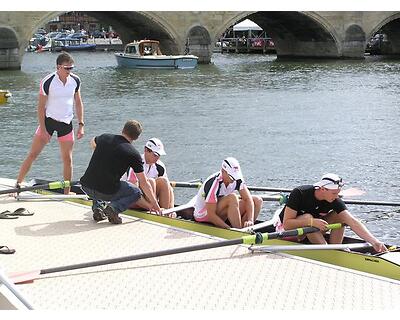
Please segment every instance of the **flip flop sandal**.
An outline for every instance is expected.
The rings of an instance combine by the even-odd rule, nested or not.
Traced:
[[[27,210],[28,209],[23,208],[19,208],[17,209],[12,213],[6,214],[9,216],[30,216],[34,215],[34,213]]]
[[[0,246],[0,254],[11,254],[15,253],[15,249],[10,249],[9,247],[5,246]]]
[[[8,215],[12,213],[11,212],[7,210],[8,211],[4,211],[0,213],[0,219],[16,219],[19,217],[15,216],[10,216]]]

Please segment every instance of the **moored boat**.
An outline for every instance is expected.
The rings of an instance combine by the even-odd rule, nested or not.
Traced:
[[[192,69],[197,67],[198,57],[193,55],[163,55],[160,50],[159,45],[159,41],[153,40],[143,40],[130,43],[126,45],[124,51],[115,53],[117,61],[119,67],[143,69]]]
[[[94,50],[96,49],[96,45],[95,43],[91,43],[83,42],[82,39],[76,38],[70,38],[66,37],[64,38],[59,38],[53,39],[51,40],[51,44],[50,46],[52,51],[89,51]]]

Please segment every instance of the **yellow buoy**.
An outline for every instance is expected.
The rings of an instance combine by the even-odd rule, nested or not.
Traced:
[[[3,104],[7,102],[8,98],[12,96],[12,94],[7,90],[0,90],[0,104]]]

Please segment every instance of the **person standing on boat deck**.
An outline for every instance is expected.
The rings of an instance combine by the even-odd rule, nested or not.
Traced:
[[[221,170],[209,176],[202,185],[196,196],[193,215],[195,220],[199,222],[208,222],[223,228],[230,228],[230,226],[237,228],[249,227],[253,225],[261,209],[263,201],[261,197],[257,196],[251,195],[245,183],[238,160],[232,157],[224,159],[221,166]],[[241,199],[235,194],[235,190],[239,192]],[[226,224],[227,219],[231,225]]]
[[[81,84],[81,80],[76,74],[72,73],[74,66],[74,61],[71,55],[67,53],[62,53],[58,55],[56,62],[56,71],[48,75],[41,81],[37,111],[38,121],[39,125],[35,133],[30,151],[27,157],[22,164],[17,178],[16,187],[20,186],[31,166],[48,142],[55,131],[57,132],[63,166],[63,172],[64,180],[71,181],[73,168],[72,163],[72,156],[74,141],[74,133],[72,123],[73,115],[73,106],[75,105],[78,123],[77,138],[80,139],[84,136],[84,110],[80,92]],[[68,195],[70,188],[65,188],[64,192]]]
[[[339,198],[339,193],[343,185],[342,178],[335,174],[329,173],[322,176],[321,180],[313,185],[305,185],[294,188],[290,194],[288,201],[280,215],[280,221],[276,227],[277,231],[281,231],[286,230],[309,226],[317,227],[322,232],[315,232],[307,235],[310,242],[317,244],[327,244],[323,234],[326,230],[327,224],[340,223],[347,225],[360,237],[371,244],[377,252],[382,252],[386,251],[385,245],[371,234],[365,226],[349,212],[343,200]],[[330,231],[329,243],[334,244],[338,244],[342,243],[344,235],[344,227]]]
[[[160,207],[166,209],[174,207],[174,194],[168,178],[165,164],[160,160],[160,156],[166,154],[163,144],[159,138],[151,138],[146,143],[144,149],[144,153],[142,157],[144,164],[144,172],[152,186],[153,191],[159,203]],[[127,172],[122,178],[134,184],[138,184],[138,180],[135,173],[132,168],[129,168]],[[148,209],[147,205],[143,208]]]
[[[80,180],[82,189],[87,195],[93,199],[93,219],[97,222],[108,218],[109,222],[116,224],[123,223],[118,214],[124,211],[134,202],[140,205],[143,201],[147,202],[142,196],[140,189],[131,183],[126,181],[120,181],[123,174],[131,167],[135,173],[145,196],[150,204],[150,210],[160,213],[161,211],[154,194],[151,186],[144,172],[142,159],[139,152],[132,146],[132,142],[138,139],[142,131],[142,126],[137,120],[129,120],[125,124],[121,135],[104,134],[94,137],[91,141],[91,145],[94,151],[88,166],[84,174]],[[104,209],[102,204],[107,201],[111,201]]]

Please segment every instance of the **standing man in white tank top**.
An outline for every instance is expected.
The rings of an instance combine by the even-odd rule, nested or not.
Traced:
[[[17,180],[16,187],[19,187],[34,162],[45,146],[50,140],[55,130],[57,133],[63,165],[63,176],[65,181],[71,181],[73,169],[72,164],[72,153],[75,138],[72,123],[74,105],[76,111],[78,123],[77,138],[80,139],[84,136],[84,109],[81,97],[80,90],[81,82],[79,77],[72,72],[74,65],[74,60],[70,54],[63,52],[56,59],[57,70],[48,75],[41,81],[37,111],[39,125],[35,133],[30,151],[28,155],[21,166]],[[70,191],[69,187],[64,190],[67,195]]]

